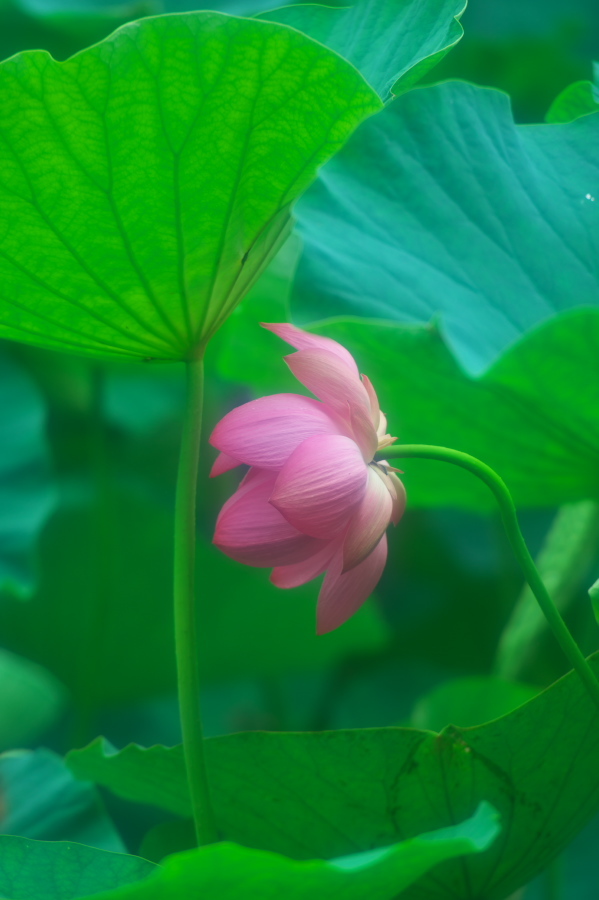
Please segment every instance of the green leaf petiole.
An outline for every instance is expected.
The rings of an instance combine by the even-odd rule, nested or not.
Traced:
[[[498,502],[504,527],[513,550],[523,571],[526,580],[559,644],[581,679],[598,709],[599,709],[599,682],[566,625],[545,587],[525,542],[520,529],[514,502],[506,485],[493,469],[473,456],[453,449],[435,446],[414,444],[385,448],[385,459],[398,458],[418,458],[436,460],[451,463],[465,469],[480,478],[490,489]]]
[[[204,742],[200,711],[200,693],[195,601],[195,547],[197,478],[202,420],[204,378],[202,357],[187,362],[187,394],[181,443],[176,494],[174,541],[174,607],[178,694],[186,772],[198,846],[219,840],[211,803],[204,751]]]

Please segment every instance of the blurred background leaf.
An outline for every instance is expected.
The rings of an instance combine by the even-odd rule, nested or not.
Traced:
[[[54,841],[70,840],[113,851],[124,851],[124,846],[120,836],[105,810],[97,791],[91,784],[76,780],[60,757],[48,750],[26,751],[15,750],[0,755],[0,832],[41,840]]]
[[[594,81],[579,81],[567,87],[555,98],[546,115],[546,121],[550,123],[566,123],[588,114],[599,111],[599,64],[594,62],[593,67]]]
[[[471,0],[462,20],[466,37],[431,75],[428,80],[438,81],[451,78],[459,78],[506,91],[511,98],[517,122],[542,122],[546,112],[556,95],[571,83],[589,77],[591,60],[596,55],[599,38],[599,11],[594,0],[547,0],[542,6],[535,0]]]
[[[0,407],[3,412],[0,421],[0,590],[22,598],[30,595],[36,585],[37,571],[35,552],[37,538],[56,503],[56,494],[45,431],[46,423],[46,411],[43,399],[28,375],[8,351],[3,348],[0,354]]]
[[[0,752],[8,750],[14,747],[26,746],[35,741],[53,725],[64,710],[67,702],[67,693],[62,685],[49,672],[28,660],[0,648],[0,684],[2,688],[0,694]]]

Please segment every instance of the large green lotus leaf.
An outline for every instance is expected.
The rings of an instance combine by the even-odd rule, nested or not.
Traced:
[[[299,228],[306,247],[299,266],[291,314],[298,323],[331,316],[354,315],[410,323],[426,323],[437,317],[442,332],[464,370],[480,375],[526,332],[561,311],[599,304],[599,204],[594,201],[599,175],[599,116],[588,116],[566,125],[516,126],[505,94],[457,82],[407,92],[356,133],[343,152],[323,170],[316,184],[298,208]]]
[[[138,857],[97,849],[77,843],[36,841],[20,837],[3,835],[0,839],[0,896],[9,900],[70,900],[114,889],[142,879],[151,874],[156,868],[152,863]]]
[[[599,808],[599,774],[595,763],[599,746],[599,716],[577,676],[571,673],[522,706],[504,717],[474,728],[447,727],[440,733],[394,728],[316,733],[248,733],[207,740],[208,763],[216,811],[225,838],[299,858],[326,857],[376,848],[467,817],[481,798],[497,807],[506,826],[501,840],[481,858],[447,864],[406,893],[410,900],[436,900],[467,896],[501,900],[537,874],[561,851]],[[98,740],[85,749],[69,753],[68,762],[78,776],[92,779],[133,800],[164,802],[164,791],[176,789],[179,804],[185,795],[183,757],[180,749],[128,747],[115,755]],[[592,662],[599,672],[599,659]]]
[[[334,49],[356,66],[385,101],[393,95],[405,90],[434,66],[462,38],[463,30],[459,22],[466,4],[465,0],[439,0],[435,3],[422,3],[417,0],[358,0],[351,8],[335,9],[315,4],[292,5],[262,14],[262,18],[292,26]]]
[[[0,207],[4,226],[0,233],[0,336],[91,355],[164,360],[186,359],[210,336],[250,286],[290,228],[290,206],[312,180],[318,166],[341,147],[357,123],[380,108],[380,100],[353,66],[320,44],[287,26],[206,12],[157,17],[125,26],[105,41],[60,64],[43,52],[25,52],[1,64]]]
[[[0,833],[14,834],[33,839],[79,841],[105,850],[124,851],[122,840],[105,810],[97,791],[92,785],[76,780],[61,758],[49,750],[32,751],[20,750],[0,754]]]
[[[293,900],[310,900],[315,897],[342,898],[346,900],[391,900],[424,873],[444,860],[483,852],[493,843],[499,831],[496,813],[484,802],[470,819],[441,830],[418,836],[409,841],[369,853],[352,854],[340,859],[302,862],[228,843],[221,843],[172,856],[160,868],[136,857],[100,852],[78,845],[25,842],[17,838],[0,838],[0,892],[9,900],[74,900],[92,895],[100,900],[177,900],[199,896],[224,900],[242,897],[246,900],[268,900],[283,897]]]
[[[16,746],[25,746],[35,740],[53,724],[64,709],[66,698],[66,692],[61,684],[46,670],[28,660],[0,648],[0,751],[5,751]]]
[[[594,82],[586,81],[579,81],[565,88],[554,100],[546,115],[546,122],[551,123],[567,123],[586,115],[599,111],[599,63],[593,63]]]
[[[0,482],[0,589],[21,596],[30,596],[37,579],[34,552],[38,537],[54,506],[56,498],[54,481],[51,473],[46,433],[46,408],[40,393],[22,368],[5,351],[0,354]]]

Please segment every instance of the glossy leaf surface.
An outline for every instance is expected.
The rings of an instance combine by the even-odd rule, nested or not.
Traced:
[[[219,821],[227,838],[300,858],[327,857],[378,847],[464,817],[482,797],[497,807],[507,827],[501,840],[481,859],[449,865],[407,892],[410,900],[429,900],[469,895],[501,900],[542,870],[599,809],[599,779],[595,762],[599,739],[599,725],[596,710],[576,676],[570,674],[509,715],[475,728],[447,727],[441,734],[396,728],[306,734],[246,733],[208,741],[208,759]],[[183,812],[184,770],[180,748],[142,748],[132,745],[115,755],[99,741],[69,755],[69,764],[79,777],[90,778],[131,799],[155,802],[168,786],[171,811]]]
[[[599,116],[586,116],[568,125],[515,126],[507,97],[499,92],[456,82],[410,91],[361,128],[340,155],[327,166],[298,209],[299,229],[306,246],[298,271],[291,316],[299,323],[343,314],[411,323],[427,323],[435,319],[460,365],[471,374],[481,374],[527,332],[558,313],[581,307],[598,307],[597,282],[599,275],[599,206],[595,199],[599,168],[595,149],[599,140]]]
[[[3,131],[0,143],[0,207],[4,224],[0,234],[0,336],[93,355],[176,360],[188,358],[236,305],[288,230],[290,205],[312,180],[318,165],[338,150],[358,123],[380,107],[380,101],[353,67],[321,45],[284,26],[206,12],[147,19],[122,28],[105,41],[58,65],[42,51],[18,55],[0,66]]]

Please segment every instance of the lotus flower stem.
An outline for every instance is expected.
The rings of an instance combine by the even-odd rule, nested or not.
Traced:
[[[188,785],[198,846],[218,841],[218,835],[212,809],[204,752],[204,742],[200,711],[200,689],[195,604],[195,542],[197,478],[202,420],[203,394],[203,358],[187,362],[187,394],[180,453],[176,493],[174,540],[174,612],[179,706]]]
[[[562,649],[584,684],[595,704],[599,709],[599,682],[566,625],[543,583],[520,530],[515,506],[507,486],[492,468],[474,457],[459,451],[443,447],[424,445],[398,445],[385,450],[385,458],[418,458],[443,461],[459,466],[477,476],[490,488],[499,505],[502,519],[508,538],[523,571],[526,580]]]

